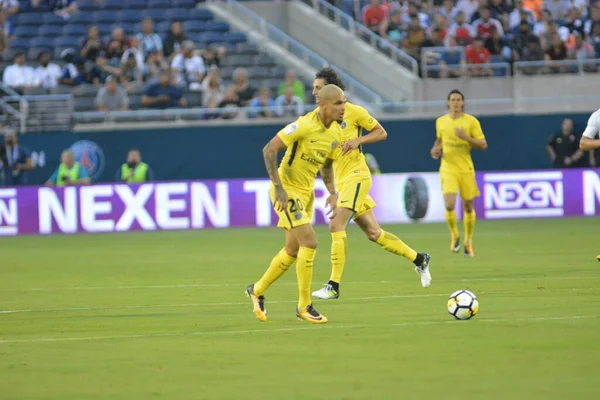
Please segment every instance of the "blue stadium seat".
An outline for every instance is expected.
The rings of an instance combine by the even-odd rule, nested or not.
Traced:
[[[286,75],[287,69],[283,66],[279,65],[274,67],[273,67],[270,69],[272,78],[273,77],[282,78]]]
[[[237,44],[235,51],[236,53],[245,54],[257,54],[259,53],[258,46],[252,43],[248,42],[245,42]]]
[[[189,32],[203,32],[207,30],[208,24],[204,22],[199,21],[195,21],[189,20],[190,21],[185,21],[183,24],[183,29],[186,33]]]
[[[268,68],[260,67],[249,67],[247,68],[249,76],[253,79],[263,79],[268,78],[271,76],[270,72]]]
[[[124,0],[124,8],[127,9],[143,9],[147,8],[146,0]]]
[[[28,38],[37,37],[38,35],[38,27],[34,26],[27,25],[25,26],[17,26],[14,31],[15,36],[21,38]]]
[[[50,56],[52,57],[53,55],[51,47],[33,47],[28,50],[27,57],[28,60],[38,60],[39,56],[43,51],[47,51],[50,52]]]
[[[104,0],[104,2],[102,6],[103,9],[108,10],[118,10],[122,9],[124,5],[122,0]]]
[[[124,24],[120,27],[122,27],[124,31],[127,36],[131,36],[135,35],[140,32],[140,29],[139,24]]]
[[[110,35],[111,31],[111,29],[110,25],[106,24],[99,24],[97,25],[99,30],[100,36],[105,36]]]
[[[154,29],[161,37],[166,36],[166,35],[169,30],[171,25],[171,21],[162,21],[155,24],[155,28]]]
[[[196,21],[210,21],[214,18],[212,12],[206,9],[197,9],[197,8],[190,11],[190,18],[188,19],[192,19]]]
[[[238,43],[247,41],[246,35],[242,33],[236,32],[231,32],[223,34],[223,37],[225,42],[234,43]]]
[[[79,10],[86,11],[93,11],[98,9],[99,8],[96,1],[94,0],[78,0],[77,2]]]
[[[29,43],[30,41],[26,39],[15,38],[15,39],[10,42],[10,47],[16,49],[21,49],[21,50],[30,48],[29,47]]]
[[[79,12],[71,15],[71,16],[67,21],[68,24],[74,24],[89,25],[93,24],[94,20],[93,15],[92,13],[84,12]]]
[[[148,0],[148,8],[169,8],[172,6],[170,0]]]
[[[62,26],[66,23],[64,19],[53,13],[48,12],[50,13],[43,14],[43,23],[46,25],[57,25]],[[37,16],[37,20],[36,24],[40,24],[40,16]]]
[[[134,22],[138,22],[142,20],[142,16],[140,12],[139,11],[131,10],[124,10],[117,15],[118,21],[123,22],[129,23]]]
[[[171,9],[167,11],[167,15],[169,20],[173,21],[174,20],[185,21],[189,19],[190,19],[190,10],[188,9],[183,9],[179,8],[177,9]]]
[[[190,8],[195,7],[196,3],[196,1],[194,0],[172,0],[173,6],[184,8]]]
[[[97,24],[101,23],[108,24],[116,23],[118,15],[113,11],[97,11],[93,13],[94,22]]]
[[[206,28],[204,28],[208,31],[215,32],[225,32],[229,31],[229,27],[228,23],[224,22],[221,22],[216,21],[212,22],[206,23]]]
[[[16,53],[21,51],[21,49],[10,48],[5,50],[2,56],[2,59],[7,61],[10,60],[10,61],[14,60]]]
[[[42,25],[39,31],[39,35],[45,37],[56,37],[61,35],[62,33],[62,27],[55,25]]]
[[[88,31],[88,26],[82,25],[66,25],[65,27],[64,25],[62,32],[64,36],[86,36]]]
[[[61,37],[56,37],[54,40],[54,46],[57,47],[62,47],[79,48],[80,44],[80,37],[72,36],[59,36]]]
[[[32,47],[47,48],[52,48],[54,44],[54,40],[53,38],[41,37],[36,37],[38,38],[34,38],[29,41],[29,47],[34,48]]]
[[[198,42],[201,43],[210,44],[224,42],[224,38],[222,34],[215,32],[207,32],[200,34],[198,37]]]
[[[29,25],[39,25],[40,23],[40,16],[43,14],[36,14],[30,13],[28,14],[20,14],[18,20],[17,24],[18,26]],[[56,17],[59,18],[61,17]],[[63,22],[64,24],[64,19]]]
[[[167,10],[165,9],[149,9],[142,12],[143,18],[151,18],[156,22],[168,20]]]

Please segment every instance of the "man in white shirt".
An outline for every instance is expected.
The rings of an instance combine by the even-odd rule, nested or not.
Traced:
[[[34,77],[34,71],[32,67],[25,65],[26,60],[25,53],[19,51],[15,56],[14,63],[6,68],[3,75],[3,83],[12,88],[21,91],[28,88],[37,86]]]
[[[518,26],[522,19],[521,14],[524,13],[527,17],[527,22],[532,26],[536,21],[536,17],[533,11],[529,9],[524,7],[523,0],[515,0],[515,7],[509,16],[509,28],[512,29]]]
[[[181,87],[186,87],[192,90],[200,90],[200,83],[205,74],[206,70],[204,63],[201,57],[193,54],[194,44],[192,41],[187,40],[182,43],[182,53],[175,56],[172,62],[171,67],[174,71],[176,75],[176,84]]]
[[[18,0],[0,0],[0,11],[4,14],[8,16],[10,16],[14,15],[19,12],[20,6]]]
[[[142,32],[137,35],[137,37],[140,41],[142,51],[145,56],[152,51],[158,52],[162,59],[163,51],[163,45],[162,40],[158,34],[154,32],[154,21],[150,18],[145,18],[142,23]]]
[[[58,81],[62,77],[62,72],[59,66],[53,63],[50,63],[50,53],[46,51],[40,52],[39,59],[40,65],[34,71],[34,81],[41,86],[46,89],[51,89],[57,87]]]
[[[600,148],[600,138],[598,138],[600,131],[600,109],[592,114],[588,120],[587,126],[580,140],[580,149],[584,151],[594,150]]]

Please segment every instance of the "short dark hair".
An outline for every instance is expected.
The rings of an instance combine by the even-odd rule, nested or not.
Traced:
[[[338,86],[340,89],[345,90],[345,86],[335,70],[329,67],[326,67],[317,72],[315,78],[324,80],[326,84],[332,84]]]
[[[451,95],[455,94],[459,94],[464,102],[465,98],[464,95],[460,90],[456,89],[454,89],[450,91],[447,97],[447,99],[449,102]]]

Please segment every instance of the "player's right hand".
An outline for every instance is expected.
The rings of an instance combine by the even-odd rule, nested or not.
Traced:
[[[275,203],[274,205],[277,211],[281,212],[287,209],[288,197],[286,192],[285,191],[282,186],[275,186]]]

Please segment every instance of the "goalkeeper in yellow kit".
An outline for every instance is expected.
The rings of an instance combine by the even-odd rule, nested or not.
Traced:
[[[428,287],[431,282],[431,275],[429,271],[430,256],[425,253],[418,253],[393,234],[382,230],[375,217],[372,209],[377,205],[369,195],[371,185],[371,175],[362,150],[362,145],[386,140],[387,134],[383,127],[362,107],[346,102],[343,121],[339,121],[342,128],[342,155],[336,158],[333,165],[336,186],[338,190],[336,216],[330,220],[330,231],[332,236],[331,257],[332,269],[330,280],[319,290],[312,293],[313,297],[326,300],[340,298],[340,283],[346,260],[347,248],[346,227],[352,218],[370,240],[389,252],[403,257],[414,263],[423,287]],[[321,88],[332,84],[344,89],[344,84],[332,68],[325,68],[317,73],[313,86],[313,93],[319,103]],[[363,129],[370,133],[362,137]]]

